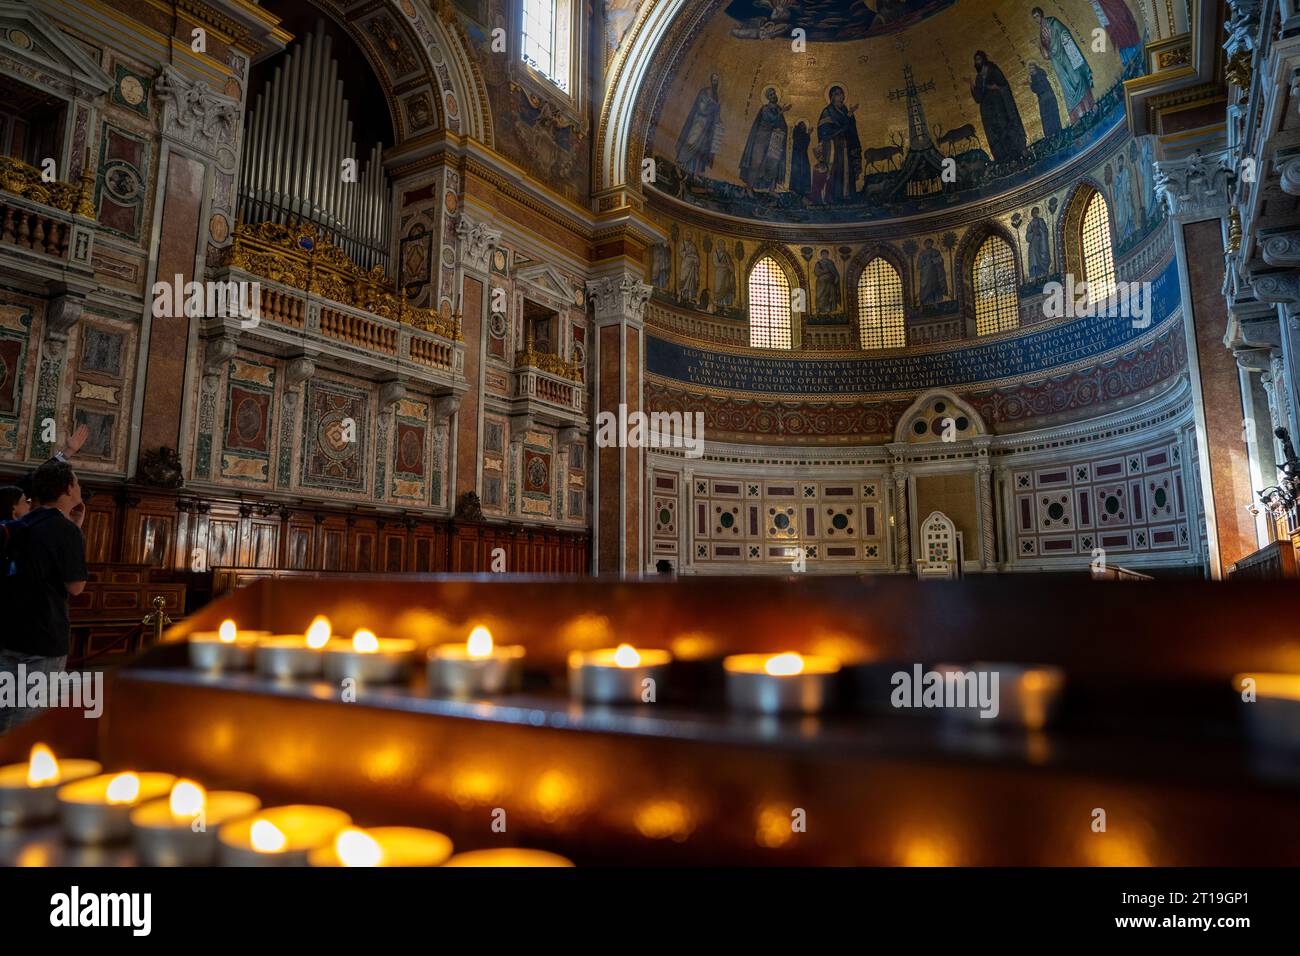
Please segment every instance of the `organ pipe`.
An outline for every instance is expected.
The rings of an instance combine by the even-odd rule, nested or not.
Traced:
[[[240,194],[240,216],[246,222],[308,223],[366,269],[378,264],[388,270],[392,194],[382,164],[383,143],[373,143],[362,163],[362,148],[355,142],[344,78],[332,53],[332,41],[319,21],[313,31],[292,48],[256,97],[248,120],[245,145],[245,171]],[[353,181],[343,181],[343,162],[355,160]]]

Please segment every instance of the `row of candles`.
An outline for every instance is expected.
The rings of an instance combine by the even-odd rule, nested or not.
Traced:
[[[417,647],[413,639],[379,637],[369,630],[359,628],[350,639],[333,635],[329,619],[318,615],[302,635],[277,635],[264,631],[239,630],[233,620],[224,621],[216,632],[197,632],[189,636],[190,666],[209,672],[255,669],[261,675],[281,679],[322,677],[333,682],[384,683],[404,682],[410,677]],[[821,709],[828,695],[829,682],[841,668],[835,658],[786,652],[777,654],[738,654],[724,658],[728,700],[735,709],[768,713],[793,712],[813,713]],[[473,627],[464,643],[436,644],[426,655],[428,683],[433,691],[459,696],[495,695],[519,688],[526,649],[521,645],[497,645],[486,626]],[[643,702],[650,687],[657,693],[674,658],[669,650],[637,648],[625,643],[615,647],[571,652],[568,663],[571,696],[591,703],[616,704]]]
[[[141,864],[151,866],[256,866],[529,867],[572,866],[566,858],[542,851],[516,848],[477,850],[454,854],[451,838],[432,830],[401,826],[358,828],[344,811],[326,806],[294,805],[265,808],[254,794],[236,791],[208,791],[197,782],[166,773],[125,771],[105,774],[97,761],[76,759],[58,760],[46,744],[35,744],[27,762],[0,767],[0,826],[20,826],[58,818],[65,838],[78,845],[107,845],[131,839]]]

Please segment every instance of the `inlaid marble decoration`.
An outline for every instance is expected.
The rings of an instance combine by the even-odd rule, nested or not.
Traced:
[[[395,498],[423,499],[428,468],[426,460],[427,449],[429,407],[425,403],[405,400],[398,403],[395,412],[394,446],[392,468],[393,476],[391,492]]]
[[[96,459],[102,461],[111,461],[115,455],[115,438],[118,417],[114,414],[90,409],[78,405],[73,408],[73,419],[76,426],[86,425],[89,431],[88,437],[78,453],[78,459]]]
[[[221,477],[265,482],[269,480],[272,445],[272,414],[275,371],[273,366],[240,359],[230,361],[221,460]]]
[[[306,385],[304,444],[301,483],[306,487],[335,491],[360,492],[365,489],[365,449],[369,446],[370,396],[362,391],[333,381],[311,380]]]

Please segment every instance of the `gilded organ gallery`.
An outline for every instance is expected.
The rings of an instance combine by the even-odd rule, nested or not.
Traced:
[[[1296,648],[1300,492],[1300,9],[1292,0],[21,0],[0,3],[0,485],[13,485],[0,674],[16,674],[0,769],[0,862],[11,865],[388,863],[398,865],[1254,866],[1300,863],[1300,660]],[[57,698],[55,674],[103,689],[97,716]],[[183,806],[217,819],[209,840],[175,836]]]

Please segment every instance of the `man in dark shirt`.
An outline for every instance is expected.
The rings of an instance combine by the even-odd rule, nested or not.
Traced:
[[[82,593],[87,579],[84,538],[80,529],[85,512],[80,486],[71,466],[63,461],[50,461],[38,468],[31,478],[32,496],[38,506],[22,519],[22,527],[11,548],[13,564],[1,570],[11,576],[5,585],[6,603],[0,635],[0,672],[8,672],[17,683],[20,674],[62,672],[66,663],[70,642],[69,596]],[[32,709],[22,707],[0,707],[0,734],[36,715]]]

